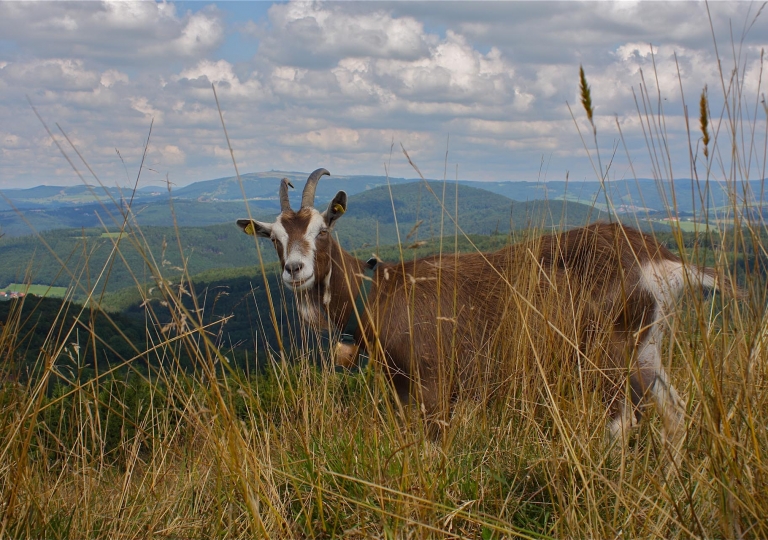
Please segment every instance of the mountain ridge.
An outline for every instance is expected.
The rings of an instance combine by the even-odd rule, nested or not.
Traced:
[[[290,195],[296,198],[306,183],[307,173],[284,171],[246,173],[241,176],[242,188],[236,177],[226,177],[196,182],[170,191],[165,187],[143,186],[134,192],[130,189],[95,186],[42,186],[2,191],[8,200],[0,200],[0,232],[13,237],[30,232],[26,220],[38,231],[66,227],[99,226],[106,217],[106,209],[117,212],[112,201],[125,205],[130,200],[135,208],[141,207],[146,225],[167,225],[171,223],[167,207],[170,201],[185,211],[177,213],[177,219],[195,222],[180,225],[221,223],[231,218],[238,204],[242,207],[245,198],[253,211],[260,213],[279,211],[278,188],[281,177],[289,177],[296,189]],[[692,215],[702,213],[703,208],[719,208],[732,206],[732,200],[725,186],[712,181],[708,187],[686,178],[670,183],[661,183],[647,179],[609,181],[604,185],[616,213],[657,214],[666,215],[673,199],[677,205],[672,214]],[[595,181],[569,182],[556,180],[543,182],[516,181],[490,182],[459,180],[458,185],[480,189],[518,201],[528,201],[544,199],[576,202],[606,210],[605,193],[600,183]],[[414,179],[367,175],[340,175],[323,178],[317,185],[316,200],[319,206],[327,203],[339,189],[352,196],[389,185],[394,186],[424,181]],[[752,194],[747,197],[763,212],[764,181],[755,180],[735,189]],[[442,192],[443,181],[427,180],[431,184],[438,184]],[[447,181],[446,186],[455,186],[457,182]],[[99,196],[104,203],[96,201],[94,194]]]

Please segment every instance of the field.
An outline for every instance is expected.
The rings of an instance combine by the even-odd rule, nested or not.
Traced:
[[[663,240],[687,263],[713,267],[720,290],[708,294],[687,282],[684,298],[664,317],[663,363],[684,404],[685,437],[677,448],[664,440],[659,412],[648,406],[626,442],[608,437],[602,356],[612,337],[603,335],[601,306],[577,301],[567,280],[552,280],[535,257],[499,278],[499,296],[516,299],[491,327],[486,344],[461,361],[484,368],[476,386],[443,396],[448,412],[437,430],[425,420],[417,391],[414,403],[402,403],[392,390],[381,351],[371,350],[369,360],[350,370],[337,367],[328,330],[298,323],[293,296],[278,284],[273,247],[243,235],[257,275],[200,265],[207,278],[242,279],[248,290],[235,303],[244,309],[251,341],[244,351],[226,329],[236,307],[214,311],[234,291],[221,282],[207,288],[189,272],[182,229],[155,231],[151,243],[139,227],[124,231],[119,244],[111,231],[91,232],[97,243],[89,253],[59,262],[52,274],[64,273],[87,304],[29,298],[8,302],[0,334],[0,538],[569,538],[768,538],[768,287],[768,228],[760,215],[738,207],[739,183],[754,180],[743,171],[761,145],[728,135],[763,128],[762,119],[735,113],[710,140],[702,112],[703,150],[718,138],[736,164],[720,167],[732,188],[731,221],[714,223],[709,235],[684,235],[675,229]],[[431,200],[431,244],[422,244],[403,234],[399,244],[382,249],[390,259],[405,261],[428,252],[447,260],[482,246],[492,250],[513,242],[539,242],[540,236],[576,225],[571,214],[479,240],[453,225],[457,203],[445,204],[444,186],[425,185],[420,195]],[[121,269],[133,289],[111,298],[105,294],[114,265],[130,257],[139,261]],[[693,172],[708,180],[715,159],[691,143]],[[581,314],[591,309],[596,315],[587,331],[605,339],[590,349],[579,342]],[[588,87],[582,75],[581,94],[596,153],[600,153]],[[411,337],[437,321],[411,321],[407,334]],[[663,132],[661,115],[648,119],[651,134]],[[457,321],[458,306],[439,320]],[[634,364],[628,354],[623,387]],[[598,210],[578,215],[586,224]],[[398,237],[394,219],[387,234]]]
[[[664,219],[659,222],[670,227],[677,228],[684,232],[704,232],[706,229],[706,224],[691,221],[677,220]]]
[[[32,284],[28,285],[24,284],[11,283],[2,290],[10,292],[23,292],[27,294],[31,294],[42,297],[61,298],[65,297],[68,289],[65,287],[59,287],[37,284]]]

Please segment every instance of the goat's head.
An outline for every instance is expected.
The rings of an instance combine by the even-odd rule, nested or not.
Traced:
[[[327,170],[322,168],[314,171],[309,177],[303,192],[301,206],[298,211],[292,210],[289,203],[288,188],[292,186],[287,178],[282,179],[279,193],[281,212],[272,224],[249,219],[237,219],[237,224],[245,233],[271,239],[277,251],[283,271],[282,280],[296,291],[306,290],[330,275],[332,262],[330,258],[331,240],[330,230],[336,221],[347,209],[347,194],[340,190],[323,213],[314,208],[314,201],[317,182],[324,175],[331,175]]]

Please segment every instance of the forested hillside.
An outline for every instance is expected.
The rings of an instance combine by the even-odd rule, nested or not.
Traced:
[[[458,211],[458,224],[466,233],[477,234],[505,233],[511,230],[536,226],[546,227],[580,225],[607,216],[587,206],[573,202],[537,200],[521,202],[475,187],[437,182],[417,182],[391,187],[383,186],[366,191],[350,199],[349,206],[345,219],[372,220],[394,232],[393,226],[396,220],[401,231],[408,232],[415,223],[423,220],[418,236],[424,238],[440,236],[441,222],[445,233],[454,231],[454,222],[452,218]],[[394,243],[382,240],[381,244]],[[388,236],[387,240],[397,240]]]
[[[175,279],[185,267],[193,274],[220,267],[240,266],[256,260],[253,239],[247,237],[233,224],[204,227],[187,227],[176,230],[169,227],[148,227],[126,234],[121,238],[116,234],[108,234],[96,229],[63,229],[46,232],[39,237],[6,238],[0,239],[0,284],[30,282],[68,287],[76,282],[75,297],[81,299],[85,297],[87,289],[95,287],[97,292],[103,290],[112,291],[150,281],[152,277],[146,261],[154,261],[153,267],[161,268],[165,279]],[[266,260],[275,260],[274,250],[263,250]]]
[[[32,376],[27,367],[45,365],[37,362],[41,354],[53,354],[56,344],[66,343],[66,349],[55,367],[72,380],[78,371],[86,370],[90,374],[97,366],[103,371],[131,359],[136,359],[136,367],[158,360],[143,353],[147,350],[148,336],[157,332],[147,329],[144,318],[118,313],[105,314],[101,310],[85,308],[81,305],[58,299],[28,297],[0,302],[0,332],[17,336],[4,356],[4,370],[24,376]],[[92,340],[92,334],[98,337]]]

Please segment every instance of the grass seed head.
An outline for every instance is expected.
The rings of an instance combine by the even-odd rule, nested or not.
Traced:
[[[583,66],[580,66],[579,76],[580,78],[580,94],[581,102],[586,112],[588,120],[594,129],[593,113],[593,109],[591,97],[591,91],[587,82]]]
[[[707,89],[706,84],[702,91],[700,101],[700,128],[702,132],[703,152],[705,158],[708,158],[708,146],[710,139],[708,131],[708,116],[707,109],[708,111]]]

